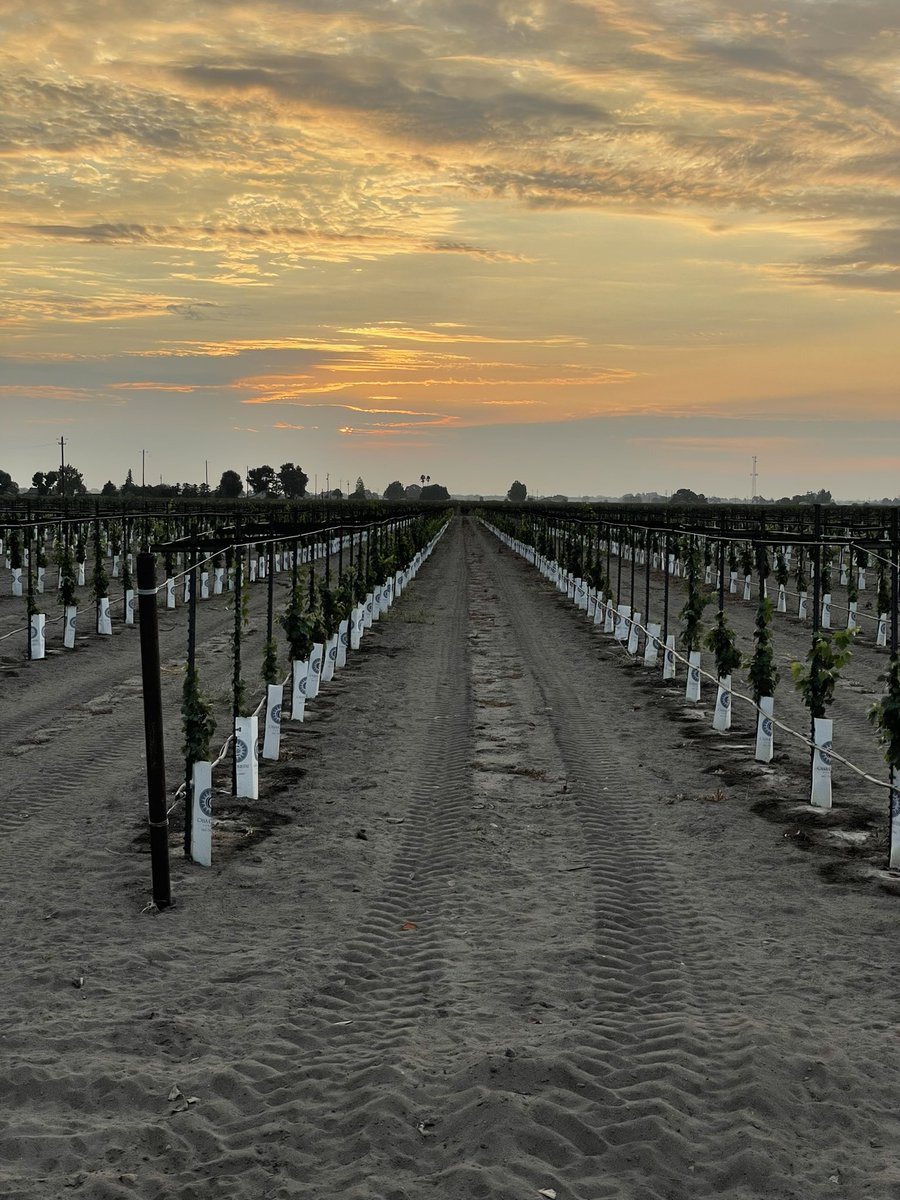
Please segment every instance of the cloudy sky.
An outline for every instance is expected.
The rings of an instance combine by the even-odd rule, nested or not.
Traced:
[[[535,493],[606,494],[690,486],[713,495],[748,496],[753,455],[767,496],[827,487],[841,498],[900,494],[900,12],[897,0],[310,0],[0,0],[0,330],[0,465],[22,483],[59,460],[59,437],[91,487],[146,467],[147,482],[216,479],[224,469],[296,461],[322,486],[361,476],[372,489],[428,474],[458,493],[503,491],[518,477]]]

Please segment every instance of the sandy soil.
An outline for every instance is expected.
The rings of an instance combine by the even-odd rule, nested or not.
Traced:
[[[135,631],[43,663],[7,663],[0,685],[4,773],[0,862],[4,882],[0,1102],[0,1196],[234,1200],[340,1197],[350,1200],[601,1199],[899,1197],[896,898],[843,865],[853,856],[802,817],[803,757],[754,766],[746,732],[714,736],[674,689],[633,665],[527,565],[470,522],[456,522],[408,591],[309,710],[306,723],[284,726],[282,761],[263,765],[259,803],[218,796],[214,868],[202,870],[173,853],[174,909],[150,911]],[[202,663],[210,681],[227,678],[227,600],[204,613]],[[184,625],[178,613],[165,640],[168,709],[176,708]],[[177,731],[169,740],[172,782],[178,779]]]

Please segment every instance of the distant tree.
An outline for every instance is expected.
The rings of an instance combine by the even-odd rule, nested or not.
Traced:
[[[198,497],[200,493],[200,487],[195,483],[185,482],[180,485],[180,494],[185,497],[194,498]]]
[[[302,498],[306,495],[306,491],[309,480],[308,475],[299,467],[289,462],[282,465],[279,470],[278,477],[282,493],[286,498],[293,499]]]
[[[216,493],[219,497],[231,499],[235,499],[241,495],[244,489],[243,482],[240,475],[235,470],[225,470],[222,474]]]
[[[527,486],[516,479],[510,487],[507,493],[507,498],[512,502],[517,503],[521,503],[525,501],[527,497]]]
[[[420,499],[424,501],[433,501],[448,500],[451,498],[449,492],[444,485],[436,484],[430,484],[422,488]]]
[[[83,474],[73,464],[65,464],[55,473],[57,477],[55,486],[55,490],[61,495],[69,496],[79,494],[86,494],[87,488],[83,479]]]
[[[111,480],[108,480],[103,486],[101,490],[101,496],[114,496],[118,495],[118,490],[115,485]]]
[[[121,492],[123,495],[134,494],[139,490],[133,479],[133,471],[129,468],[125,479],[121,488]]]
[[[9,473],[0,469],[0,495],[14,495],[18,493],[19,489],[18,484],[14,481]]]
[[[817,504],[830,505],[834,503],[831,491],[826,489],[821,489],[817,492],[809,491],[803,494],[796,494],[791,498],[795,502],[805,504]]]
[[[332,490],[328,493],[331,499],[343,499],[344,497],[343,493],[340,488],[337,488]]]
[[[248,470],[247,475],[248,484],[255,495],[269,495],[277,486],[279,482],[277,474],[272,466],[266,464]]]
[[[707,499],[705,495],[699,492],[699,494],[688,488],[678,488],[672,495],[670,499],[671,503],[688,505],[707,504]]]
[[[414,483],[404,487],[404,495],[407,500],[416,500],[420,499],[422,489],[420,485]]]
[[[58,477],[58,472],[54,470],[46,473],[39,471],[35,472],[32,478],[32,486],[38,495],[42,496],[50,494],[56,484]]]
[[[383,498],[387,500],[400,500],[404,498],[404,487],[400,481],[395,480],[388,485],[383,494]]]
[[[352,492],[353,498],[360,499],[366,499],[366,491],[364,482],[361,476],[357,478],[357,479],[353,494]]]

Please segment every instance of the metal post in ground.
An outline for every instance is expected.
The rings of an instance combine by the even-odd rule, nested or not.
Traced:
[[[636,561],[637,539],[635,527],[629,527],[630,547],[631,562],[630,567],[630,599],[631,615],[633,616],[635,608],[635,577]]]
[[[663,608],[662,640],[665,647],[668,636],[669,608],[670,582],[669,562],[670,548],[670,535],[668,531],[664,535],[663,558],[663,575],[664,585]]]
[[[643,542],[645,577],[645,588],[643,622],[646,629],[648,625],[650,614],[651,575],[652,557],[652,539],[650,529],[648,525],[643,531]]]
[[[193,682],[193,677],[196,667],[196,629],[198,582],[199,573],[196,568],[197,550],[192,532],[189,554],[188,578],[189,582],[187,661],[186,667],[187,678]],[[191,855],[192,825],[192,773],[193,763],[188,755],[185,762],[185,816],[183,845],[185,857],[189,859]]]
[[[137,560],[138,605],[139,609],[141,661],[147,773],[147,781],[153,902],[159,910],[172,905],[170,882],[161,679],[157,613],[155,556],[142,551]]]
[[[272,540],[267,546],[267,581],[268,585],[267,598],[267,642],[271,643],[273,639],[274,625],[274,596],[275,574],[275,544]]]
[[[35,559],[37,555],[37,538],[32,546],[32,526],[28,525],[26,529],[25,541],[25,555],[27,578],[27,589],[26,587],[28,626],[26,631],[27,645],[27,658],[32,660],[34,653],[34,645],[31,633],[31,622],[36,610],[34,594]]]
[[[236,528],[236,542],[234,590],[233,659],[232,690],[232,741],[233,751],[231,756],[232,778],[232,795],[237,796],[237,762],[236,739],[234,735],[236,719],[241,715],[242,693],[241,643],[243,620],[243,562],[244,552],[241,543],[240,521]]]
[[[815,504],[814,509],[814,586],[812,643],[814,647],[820,630],[822,593],[821,584],[822,554],[822,509],[820,504]],[[811,769],[815,758],[815,717],[810,712],[810,740],[812,744],[810,750],[810,757]]]
[[[896,655],[898,647],[898,602],[900,598],[898,594],[898,575],[900,575],[900,512],[896,506],[891,511],[891,615],[890,644],[891,656]]]
[[[813,539],[813,551],[812,555],[813,567],[813,598],[812,631],[814,636],[818,633],[820,626],[822,592],[821,587],[822,553],[821,538],[822,534],[821,515],[821,505],[816,504],[814,508]]]

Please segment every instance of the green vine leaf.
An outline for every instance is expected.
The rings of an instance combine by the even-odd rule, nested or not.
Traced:
[[[710,593],[703,588],[700,582],[701,568],[701,559],[700,552],[696,544],[692,544],[687,551],[685,559],[685,574],[687,599],[680,613],[684,626],[681,636],[682,644],[688,652],[697,650],[701,641],[702,629],[702,615],[711,598]]]
[[[189,768],[194,762],[210,761],[210,744],[216,728],[216,723],[211,702],[202,695],[199,684],[199,678],[196,668],[187,667],[182,692],[182,729],[184,738],[182,750]]]
[[[755,621],[754,644],[754,653],[750,663],[748,674],[753,688],[754,700],[758,704],[761,697],[774,695],[779,676],[775,662],[774,647],[771,627],[772,603],[769,599],[760,598]]]
[[[736,635],[727,622],[724,612],[720,610],[717,614],[715,625],[706,637],[705,644],[714,654],[718,677],[723,678],[731,675],[740,668],[743,662],[743,657],[736,645]]]
[[[811,648],[804,663],[795,661],[791,665],[792,676],[796,687],[813,717],[824,718],[834,698],[835,687],[841,671],[852,658],[852,644],[857,630],[853,628],[829,634],[820,632],[814,636]]]
[[[882,746],[885,760],[894,771],[900,769],[900,656],[896,653],[891,656],[887,671],[878,678],[887,684],[885,694],[870,707],[867,717],[877,730],[879,742]]]

